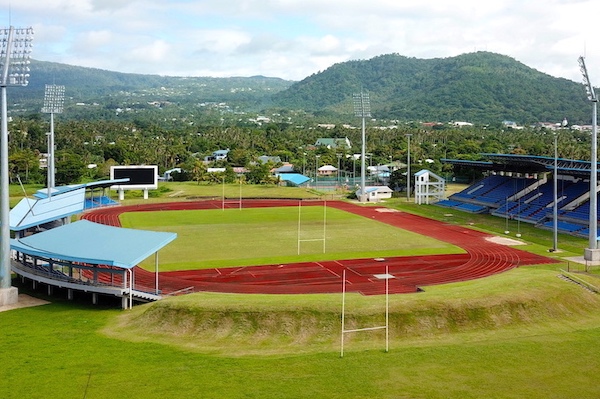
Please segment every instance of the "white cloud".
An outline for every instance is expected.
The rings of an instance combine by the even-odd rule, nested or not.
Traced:
[[[254,75],[261,74],[298,80],[338,62],[371,57],[392,52],[420,58],[447,57],[478,50],[486,50],[511,56],[529,66],[549,74],[580,81],[577,57],[586,51],[591,78],[600,82],[600,54],[593,53],[600,45],[593,19],[600,11],[598,0],[507,0],[492,2],[465,0],[424,0],[411,2],[394,0],[238,0],[232,2],[208,0],[43,0],[0,0],[6,10],[11,2],[11,23],[20,26],[34,25],[36,32],[34,58],[128,72],[185,75],[203,74],[213,76]]]

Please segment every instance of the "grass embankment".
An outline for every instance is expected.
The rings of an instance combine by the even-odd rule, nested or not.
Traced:
[[[196,294],[143,305],[126,312],[61,301],[48,305],[0,313],[0,325],[6,350],[0,351],[1,375],[4,387],[3,399],[29,398],[178,398],[183,397],[222,398],[407,398],[420,399],[531,398],[600,398],[596,372],[600,366],[600,297],[557,278],[552,271],[527,267],[480,280],[429,288],[425,293],[391,296],[390,353],[384,353],[383,336],[375,331],[348,335],[344,359],[339,358],[339,314],[341,303],[340,295],[274,296]],[[349,296],[347,306],[349,320],[357,326],[383,323],[383,297]],[[235,316],[245,321],[234,328],[227,320]]]
[[[600,322],[600,297],[559,279],[555,271],[532,268],[522,268],[480,280],[439,286],[427,287],[426,292],[408,295],[391,295],[389,305],[389,332],[393,348],[417,345],[464,344],[471,341],[513,340],[516,334],[521,337],[543,335],[560,331],[571,331],[575,325]],[[339,345],[341,302],[341,295],[237,295],[210,293],[200,293],[180,297],[176,297],[137,307],[121,316],[118,324],[111,327],[111,334],[134,341],[152,341],[192,350],[230,355],[285,354],[334,351]],[[346,329],[385,325],[385,296],[346,295]],[[347,337],[352,350],[384,348],[384,332],[358,332]]]

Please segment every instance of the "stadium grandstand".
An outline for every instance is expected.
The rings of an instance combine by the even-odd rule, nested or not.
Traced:
[[[78,185],[64,186],[39,191],[31,198],[23,198],[10,212],[10,229],[15,237],[10,240],[11,254],[11,270],[25,280],[31,280],[34,286],[40,283],[47,285],[49,295],[54,287],[66,289],[68,298],[72,300],[74,291],[80,291],[92,294],[92,302],[97,303],[99,294],[120,297],[124,308],[132,307],[133,301],[147,301],[159,299],[161,293],[158,287],[158,264],[156,264],[155,281],[135,279],[135,266],[175,239],[176,233],[153,232],[119,228],[83,220],[71,222],[71,217],[90,209],[119,204],[106,195],[106,190],[112,186],[128,182],[130,179],[116,179]]]
[[[477,170],[483,173],[484,177],[475,181],[463,190],[435,204],[436,205],[473,213],[489,213],[495,216],[529,223],[541,228],[553,229],[554,188],[553,177],[555,158],[550,157],[507,154],[482,154],[486,161],[477,161],[442,159],[443,163],[451,164],[458,175],[468,170]],[[556,162],[557,176],[557,197],[558,219],[557,224],[559,232],[584,237],[589,237],[590,181],[591,162],[557,158]]]

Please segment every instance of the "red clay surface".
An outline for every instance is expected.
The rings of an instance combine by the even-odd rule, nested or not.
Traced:
[[[487,240],[491,235],[459,226],[449,224],[402,212],[389,212],[388,208],[357,205],[339,201],[327,201],[326,205],[456,245],[464,249],[466,254],[390,257],[383,259],[354,259],[314,262],[163,272],[159,272],[159,288],[165,294],[184,290],[237,293],[296,294],[319,293],[337,293],[342,291],[342,272],[346,269],[346,290],[366,295],[385,294],[385,280],[377,276],[386,273],[386,266],[393,278],[389,278],[389,293],[410,293],[420,291],[420,287],[476,279],[500,273],[522,265],[556,263],[553,259],[529,253],[509,246],[497,244]],[[222,201],[205,201],[166,203],[103,208],[87,213],[83,217],[87,220],[120,227],[119,214],[126,212],[213,209],[221,209]],[[243,208],[297,206],[298,200],[243,200]],[[154,287],[155,274],[136,266],[135,271],[136,286]],[[301,206],[324,205],[323,201],[303,201]],[[238,208],[239,204],[229,204],[233,208]]]

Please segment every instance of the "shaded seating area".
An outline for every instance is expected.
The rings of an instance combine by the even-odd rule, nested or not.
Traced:
[[[587,236],[589,231],[588,227],[579,224],[567,222],[558,219],[557,223],[557,227],[558,231],[562,233],[575,235],[582,236]],[[551,231],[554,227],[554,223],[552,219],[543,223],[542,227]]]
[[[548,181],[540,185],[532,191],[520,196],[516,199],[513,197],[491,213],[500,217],[511,217],[525,222],[534,223],[540,223],[544,221],[552,211],[554,200],[554,188],[553,181]],[[580,183],[576,183],[570,180],[559,179],[557,196],[559,208],[571,202],[586,192],[587,188],[585,184]]]
[[[523,190],[528,186],[536,182],[534,179],[516,178],[508,176],[490,175],[475,183],[461,192],[451,195],[450,199],[465,203],[468,203],[497,208],[510,197]]]
[[[492,161],[467,161],[446,159],[441,162],[450,163],[457,170],[474,169],[490,174],[460,192],[452,195],[447,199],[440,201],[435,205],[463,211],[481,213],[488,212],[495,216],[530,223],[545,229],[554,229],[553,214],[556,194],[557,216],[557,227],[560,232],[586,237],[589,233],[589,222],[590,162],[559,158],[513,154],[480,154]],[[554,193],[554,173],[557,173],[557,191]]]
[[[23,278],[31,279],[35,284],[39,283],[71,290],[78,290],[92,293],[95,303],[99,294],[121,297],[123,308],[131,307],[134,299],[144,301],[160,299],[163,293],[158,285],[158,262],[156,257],[155,272],[156,278],[154,286],[146,280],[141,284],[137,284],[135,275],[136,265],[158,251],[177,237],[175,233],[158,232],[138,230],[109,226],[82,220],[25,237],[11,239],[12,258],[11,262],[12,270]]]
[[[118,202],[106,196],[100,196],[98,197],[90,197],[85,199],[84,204],[84,210],[88,210],[108,206],[112,206],[119,205]]]
[[[507,204],[507,199],[522,191],[528,186],[536,183],[536,179],[514,178],[509,176],[491,175],[480,180],[463,190],[450,196],[449,199],[437,202],[436,205],[447,207],[473,213],[480,213],[491,212]]]
[[[467,212],[476,213],[484,213],[489,211],[489,207],[468,203],[447,199],[448,200],[437,201],[436,205],[459,210]]]
[[[554,180],[542,180],[514,178],[514,183],[507,182],[512,177],[502,176],[490,176],[475,183],[446,200],[439,201],[436,205],[473,213],[483,213],[489,211],[492,215],[533,224],[545,229],[553,229]],[[584,197],[589,190],[589,182],[584,180],[567,178],[557,180],[558,228],[560,232],[584,237],[588,235],[589,213],[589,199]],[[573,208],[573,203],[579,200],[581,203]],[[479,192],[484,198],[475,197]],[[478,205],[483,203],[489,206]],[[499,196],[504,196],[503,201]]]

